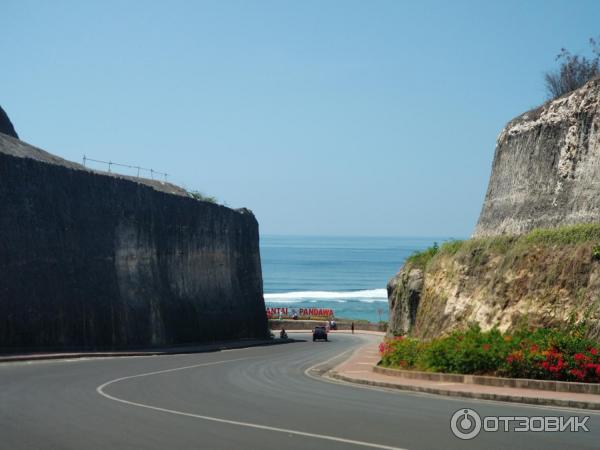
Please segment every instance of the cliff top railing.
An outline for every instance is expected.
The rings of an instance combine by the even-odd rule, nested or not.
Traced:
[[[150,179],[155,180],[154,176],[163,177],[165,182],[167,182],[168,174],[163,172],[157,171],[151,168],[146,168],[139,166],[118,163],[111,161],[104,161],[90,158],[83,154],[83,166],[94,170],[86,164],[90,162],[102,164],[107,164],[107,173],[114,173],[110,170],[113,166],[126,168],[131,169],[137,171],[135,176],[138,178],[145,178],[140,175],[143,172],[150,174]]]

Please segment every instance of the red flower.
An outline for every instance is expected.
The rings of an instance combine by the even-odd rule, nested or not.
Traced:
[[[491,348],[490,344],[483,344],[482,347],[483,350],[487,352],[488,350],[489,352],[490,346]]]
[[[584,372],[581,370],[577,369],[573,369],[569,371],[570,374],[574,376],[579,380],[582,380],[585,376]]]
[[[598,350],[595,348],[591,348],[590,351],[591,354],[595,356],[596,354],[597,356]]]

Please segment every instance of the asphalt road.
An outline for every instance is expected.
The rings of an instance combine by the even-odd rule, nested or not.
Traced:
[[[199,354],[0,364],[0,449],[161,449],[350,449],[379,448],[420,449],[531,449],[600,448],[600,415],[592,415],[586,424],[590,432],[569,433],[513,432],[481,432],[474,440],[466,441],[454,437],[450,429],[450,418],[457,409],[470,408],[485,416],[588,415],[579,412],[388,391],[331,382],[305,373],[310,367],[349,351],[373,336],[334,335],[330,342],[313,343],[307,335],[293,335],[306,338],[306,342]],[[316,370],[321,370],[335,363],[334,359]]]

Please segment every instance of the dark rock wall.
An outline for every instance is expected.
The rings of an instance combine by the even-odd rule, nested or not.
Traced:
[[[15,130],[13,125],[8,116],[0,105],[0,133],[3,133],[12,137],[19,138]]]
[[[387,287],[389,311],[388,332],[393,335],[401,335],[409,333],[412,329],[416,321],[418,308],[420,303],[424,279],[423,270],[404,265],[396,276],[389,280]]]
[[[498,138],[489,185],[479,220],[473,237],[503,234],[520,234],[535,228],[544,228],[576,223],[600,221],[600,79],[595,79],[570,94],[549,102],[509,122]]]
[[[250,211],[229,208],[159,191],[139,183],[15,156],[0,152],[0,336],[0,351],[23,349],[125,348],[158,346],[243,337],[263,337],[268,333],[264,306],[257,221]]]

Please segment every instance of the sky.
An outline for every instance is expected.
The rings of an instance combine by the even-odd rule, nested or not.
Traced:
[[[262,234],[467,237],[473,232],[486,190],[497,135],[511,118],[545,101],[543,73],[556,67],[555,56],[563,46],[574,52],[588,52],[588,38],[600,35],[600,1],[356,1],[350,0],[256,1],[54,1],[0,0],[0,52],[4,66],[0,72],[0,100],[22,140],[70,160],[81,162],[84,154],[91,158],[142,166],[169,173],[171,180],[191,190],[198,190],[232,207],[248,207],[256,214]]]

